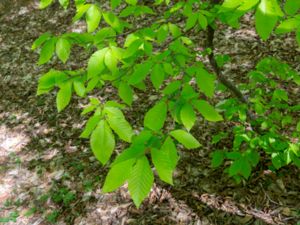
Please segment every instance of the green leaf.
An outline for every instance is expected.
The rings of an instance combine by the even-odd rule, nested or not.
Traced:
[[[286,149],[283,153],[283,159],[285,164],[288,165],[292,162],[292,155],[293,153],[287,149],[287,151]]]
[[[243,14],[256,5],[259,1],[259,0],[225,0],[223,4],[222,3],[221,11],[227,11],[236,10],[238,14]]]
[[[213,97],[215,88],[215,76],[211,74],[206,70],[203,68],[197,68],[196,81],[199,88],[207,97]]]
[[[288,95],[286,91],[282,89],[276,89],[273,94],[272,98],[285,101],[288,102]]]
[[[198,20],[200,27],[204,30],[207,28],[208,24],[207,18],[201,13],[199,13],[198,16]]]
[[[290,19],[285,20],[281,22],[279,26],[277,27],[276,32],[278,34],[282,34],[294,31],[300,26],[300,20],[298,20],[294,18],[290,18]]]
[[[246,156],[247,156],[247,161],[250,162],[253,167],[254,167],[259,163],[260,157],[259,153],[257,151],[253,150],[248,150],[247,154],[248,153]]]
[[[90,139],[90,144],[93,152],[95,156],[103,165],[106,164],[110,157],[115,147],[115,140],[112,132],[108,124],[103,120],[101,120],[96,128],[93,132]]]
[[[153,67],[152,72],[150,78],[153,85],[156,89],[159,89],[165,78],[165,76],[163,68],[162,68],[161,64],[157,64]]]
[[[54,1],[52,0],[40,0],[40,3],[39,8],[42,9],[46,8],[47,7]]]
[[[56,53],[59,59],[64,63],[68,60],[70,53],[71,45],[69,41],[67,39],[63,38],[59,38],[56,44]]]
[[[81,115],[85,115],[95,110],[97,106],[93,105],[88,105],[90,106],[85,107],[83,111],[82,110]]]
[[[296,40],[299,46],[300,46],[300,27],[299,27],[296,32]],[[299,83],[299,82],[298,81],[298,83]]]
[[[170,132],[170,135],[176,139],[177,141],[183,145],[188,149],[192,149],[200,147],[201,145],[191,134],[183,130],[175,130]]]
[[[300,167],[300,158],[298,157],[296,156],[298,155],[296,155],[292,153],[291,152],[291,157],[293,161],[293,164],[297,166],[299,169]]]
[[[246,179],[248,179],[251,173],[251,166],[249,162],[244,158],[243,157],[233,162],[229,168],[229,176],[240,175],[241,175]]]
[[[149,73],[152,66],[152,63],[149,61],[146,62],[138,65],[137,65],[134,72],[131,76],[129,80],[129,84],[130,84],[134,85],[139,83],[144,80]]]
[[[40,55],[38,63],[40,65],[47,63],[52,57],[55,49],[56,38],[52,38],[46,41],[41,49]]]
[[[231,10],[236,9],[239,5],[240,7],[241,1],[242,0],[224,0],[223,5],[222,3],[221,9],[227,10]]]
[[[217,134],[212,136],[212,140],[211,142],[212,144],[216,144],[220,142],[221,140],[226,138],[228,137],[228,133],[222,132],[221,132]]]
[[[221,121],[223,120],[223,117],[216,111],[214,107],[210,105],[207,101],[203,100],[197,100],[192,102],[194,106],[201,114],[206,120],[214,122]]]
[[[91,78],[88,82],[86,89],[86,93],[90,92],[90,91],[94,90],[94,89],[100,82],[100,87],[101,87],[103,83],[101,83],[103,82],[99,80],[101,80],[100,77],[95,77]]]
[[[175,145],[170,137],[168,137],[164,143],[160,150],[156,149],[151,149],[151,155],[153,163],[160,178],[162,180],[169,184],[173,185],[173,177],[172,179],[173,172],[176,166],[179,159],[179,157],[177,153],[177,150]]]
[[[297,124],[296,129],[299,133],[300,131],[300,120]]]
[[[134,135],[133,131],[130,125],[125,118],[121,110],[115,107],[105,107],[105,109],[104,110],[107,116],[107,120],[110,126],[117,135],[123,140],[130,143],[133,135]]]
[[[158,43],[163,43],[166,39],[168,36],[168,26],[165,24],[163,25],[158,29],[157,34],[157,39]]]
[[[51,69],[49,72],[40,77],[38,84],[37,96],[48,92],[52,90],[56,84],[56,81],[58,77],[64,77],[66,76],[64,72],[59,71]]]
[[[84,97],[86,92],[86,89],[84,85],[84,82],[80,80],[75,80],[73,83],[74,89],[77,95],[81,97]]]
[[[163,67],[165,72],[170,75],[173,76],[174,74],[174,72],[173,67],[171,63],[163,63]]]
[[[138,145],[140,146],[131,146],[131,147],[126,149],[119,155],[117,157],[112,164],[112,166],[113,166],[122,162],[126,161],[130,159],[136,159],[144,155],[145,150],[143,145]]]
[[[283,166],[281,158],[279,153],[273,153],[272,156],[272,162],[273,166],[277,169],[279,169]]]
[[[107,48],[105,48],[100,50],[99,50],[94,53],[90,58],[88,62],[88,69],[87,67],[88,73],[88,78],[90,78],[96,76],[102,72],[105,68],[104,60],[106,52],[107,52]]]
[[[139,39],[137,40],[136,40],[129,44],[129,45],[125,51],[124,56],[123,54],[123,58],[128,58],[136,54],[140,49],[143,43],[143,41]],[[130,40],[130,38],[129,38],[125,40]],[[127,36],[130,37],[130,36],[131,35]]]
[[[111,0],[111,8],[114,9],[120,5],[122,1],[123,0]]]
[[[242,156],[243,155],[239,152],[233,151],[235,152],[226,152],[226,157],[229,159],[233,160],[237,160],[241,158]]]
[[[138,0],[125,0],[128,4],[135,5],[137,4]]]
[[[104,106],[107,107],[113,107],[121,109],[124,109],[125,107],[125,105],[119,103],[114,101],[107,101]]]
[[[102,189],[102,190],[104,193],[111,192],[122,186],[129,177],[132,170],[132,167],[135,161],[135,159],[130,159],[117,164],[113,165],[107,174],[104,185]]]
[[[211,166],[214,168],[218,167],[223,164],[223,162],[225,158],[225,156],[224,151],[218,150],[219,151],[214,151],[211,156],[212,156]]]
[[[86,0],[74,0],[75,4],[76,7],[81,6],[79,5],[85,4]]]
[[[127,17],[131,15],[136,15],[137,11],[137,7],[135,6],[128,6],[124,9],[123,9],[119,15],[121,17]]]
[[[198,98],[199,97],[198,93],[195,92],[193,88],[193,87],[190,86],[190,84],[185,84],[183,88],[182,89],[181,94],[181,98],[187,102],[191,100],[192,99]]]
[[[185,30],[188,30],[194,27],[196,24],[198,18],[196,14],[195,13],[191,13],[188,17],[185,27]]]
[[[192,106],[190,103],[186,103],[181,109],[180,113],[180,117],[183,124],[185,128],[189,131],[194,126],[196,119],[196,115]]]
[[[69,4],[69,0],[59,0],[60,5],[65,9],[67,9],[67,8]]]
[[[72,21],[75,22],[79,20],[86,12],[91,6],[91,4],[82,4],[78,5],[76,14],[73,18]]]
[[[137,35],[133,33],[131,34],[129,34],[126,38],[124,43],[124,47],[128,48],[128,47],[138,40],[139,40],[142,45],[143,42],[138,35]]]
[[[56,99],[56,103],[58,112],[61,112],[69,103],[71,99],[72,93],[72,84],[71,82],[67,82],[60,85],[60,89],[57,94]]]
[[[167,105],[165,102],[161,101],[158,103],[147,112],[144,119],[144,126],[154,131],[158,131],[162,128],[163,128],[166,118],[167,114]]]
[[[51,34],[48,32],[45,33],[38,37],[40,38],[36,39],[32,45],[31,49],[34,50],[41,46],[41,45],[51,37]]]
[[[107,68],[113,73],[111,74],[116,74],[117,70],[117,67],[118,61],[114,54],[113,54],[111,49],[107,51],[105,57],[104,61],[106,66],[107,66]]]
[[[112,55],[117,59],[119,60],[123,59],[124,51],[125,53],[124,49],[117,47],[113,46],[109,47],[111,48]]]
[[[118,88],[118,93],[120,97],[126,104],[131,105],[133,101],[133,95],[134,93],[132,89],[127,83],[123,82],[121,82]]]
[[[255,18],[255,23],[257,32],[259,35],[263,40],[267,40],[271,34],[278,20],[278,17],[283,15],[279,5],[278,4],[277,0],[261,0],[261,1],[256,11]]]
[[[300,8],[300,1],[296,0],[287,0],[284,6],[284,9],[287,14],[292,15],[296,14]]]
[[[90,117],[86,124],[85,128],[82,133],[81,132],[80,138],[89,138],[89,137],[100,121],[101,120],[101,116],[99,115],[94,115]]]
[[[131,196],[137,208],[139,208],[139,207],[141,203],[148,195],[150,191],[153,184],[154,178],[151,168],[147,159],[144,155],[143,157],[139,158],[136,163],[133,167],[130,176],[128,180],[128,188]]]
[[[102,14],[101,13],[98,7],[99,6],[93,5],[90,6],[86,13],[86,19],[88,30],[89,34],[90,33],[96,30],[100,22]]]
[[[174,81],[169,84],[168,85],[163,91],[163,94],[168,95],[172,94],[176,91],[180,89],[181,85],[181,82],[177,80],[175,81]]]
[[[123,29],[123,26],[121,22],[118,17],[117,17],[111,12],[105,12],[107,13],[103,13],[104,20],[105,20],[107,24],[108,24],[119,33],[122,33]]]
[[[182,33],[180,29],[176,24],[168,23],[168,26],[171,33],[174,38],[175,38],[179,37]]]

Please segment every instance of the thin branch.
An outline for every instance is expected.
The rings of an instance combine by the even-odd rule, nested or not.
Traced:
[[[215,31],[211,26],[208,26],[207,33],[207,40],[206,47],[211,49],[211,54],[208,55],[209,61],[214,71],[217,76],[218,80],[228,88],[241,102],[246,104],[249,105],[249,103],[247,99],[236,86],[223,75],[222,72],[218,66],[216,60],[215,61],[214,49],[214,45],[213,43]]]

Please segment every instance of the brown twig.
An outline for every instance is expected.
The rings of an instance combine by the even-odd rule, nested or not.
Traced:
[[[218,80],[228,88],[242,103],[249,104],[247,99],[236,86],[223,75],[222,72],[218,66],[216,60],[215,61],[214,49],[214,45],[213,43],[215,31],[211,26],[208,26],[207,33],[207,40],[206,47],[211,49],[212,53],[208,55],[209,61],[212,67],[212,68],[217,76]]]
[[[236,86],[229,80],[225,77],[220,69],[217,64],[214,53],[214,42],[213,44],[215,34],[215,30],[210,24],[207,29],[206,47],[211,49],[211,53],[208,56],[209,61],[219,81],[224,85],[237,97],[240,102],[246,104],[248,107],[247,114],[250,119],[253,120],[256,118],[249,108],[250,108],[250,104],[248,100]],[[214,5],[218,4],[222,1],[220,0],[211,0],[211,3]]]

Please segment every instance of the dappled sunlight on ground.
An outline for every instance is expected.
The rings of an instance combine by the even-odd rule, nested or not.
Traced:
[[[26,145],[30,140],[28,136],[20,130],[21,129],[17,127],[13,129],[8,129],[5,125],[1,125],[3,126],[0,126],[0,164],[4,163],[10,156],[13,157],[13,156],[18,154],[22,149],[22,147]]]

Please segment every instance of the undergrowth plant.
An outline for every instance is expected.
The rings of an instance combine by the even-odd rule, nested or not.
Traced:
[[[40,36],[33,44],[32,49],[40,49],[39,66],[48,63],[55,54],[55,59],[67,63],[73,45],[84,47],[88,52],[92,52],[86,66],[72,71],[63,71],[52,69],[40,77],[37,92],[38,96],[57,89],[56,102],[58,112],[64,110],[69,104],[73,94],[83,98],[89,98],[90,104],[84,108],[82,115],[90,116],[80,137],[90,139],[91,150],[102,165],[109,163],[110,167],[102,191],[112,192],[127,182],[130,195],[138,208],[150,191],[154,181],[153,166],[160,179],[169,184],[173,184],[172,174],[179,159],[177,146],[200,151],[202,145],[190,131],[198,119],[202,118],[210,122],[230,121],[234,126],[232,133],[221,132],[212,135],[212,141],[217,150],[212,153],[212,167],[219,167],[227,160],[225,172],[239,182],[243,179],[248,179],[260,160],[270,160],[269,168],[275,170],[292,163],[300,168],[300,153],[299,146],[300,126],[299,117],[300,105],[293,105],[288,87],[299,91],[300,75],[281,60],[270,57],[261,60],[253,71],[249,72],[242,83],[234,83],[231,78],[224,75],[223,68],[231,59],[226,55],[215,55],[214,42],[214,33],[221,24],[239,29],[240,18],[248,12],[255,21],[255,28],[260,38],[265,42],[273,33],[278,34],[292,33],[300,46],[300,0],[279,1],[275,0],[179,0],[175,1],[165,0],[144,1],[132,0],[91,1],[79,0],[58,0],[63,9],[76,8],[76,13],[73,18],[74,23],[80,20],[86,20],[87,31],[83,33],[68,33],[57,35],[46,33]],[[143,117],[143,127],[133,128],[124,115],[123,110],[129,107],[134,112],[137,91],[146,93],[155,90],[157,97]],[[126,148],[113,160],[110,160],[116,145],[116,140],[128,143]],[[96,90],[105,90],[112,87],[118,95],[113,99],[107,99],[104,92],[101,97]],[[220,142],[229,135],[234,136],[232,146],[223,147]],[[222,92],[230,92],[231,97],[219,100],[215,95],[215,91]],[[55,0],[40,0],[40,8],[44,9],[52,4]],[[206,35],[205,45],[201,46],[198,37],[202,34]]]

